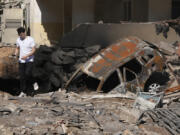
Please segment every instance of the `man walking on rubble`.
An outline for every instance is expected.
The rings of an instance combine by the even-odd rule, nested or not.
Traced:
[[[21,94],[18,96],[21,97],[25,96],[25,94],[30,95],[28,96],[33,96],[34,90],[33,85],[32,72],[32,68],[34,59],[35,47],[35,43],[33,38],[29,36],[26,36],[26,32],[24,28],[22,27],[21,27],[17,29],[17,30],[19,37],[16,42],[17,48],[16,46],[15,56],[19,55],[19,68],[20,82],[20,86]]]

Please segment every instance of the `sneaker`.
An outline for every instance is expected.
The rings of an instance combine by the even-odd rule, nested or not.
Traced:
[[[21,92],[19,96],[17,97],[26,97],[26,94],[22,92]]]
[[[37,83],[37,82],[33,84],[34,89],[36,92],[39,88],[38,84]]]

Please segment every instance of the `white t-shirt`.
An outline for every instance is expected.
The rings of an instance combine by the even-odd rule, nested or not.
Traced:
[[[22,60],[22,57],[29,55],[32,51],[32,48],[35,47],[35,43],[33,38],[29,36],[28,36],[23,40],[21,40],[20,37],[17,39],[16,43],[17,47],[21,48],[20,49],[19,62],[22,63],[33,62],[34,60],[34,56],[31,56],[26,59],[27,60]]]

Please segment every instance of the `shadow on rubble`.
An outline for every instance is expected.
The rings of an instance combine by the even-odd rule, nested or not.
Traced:
[[[13,96],[17,96],[19,95],[21,91],[20,90],[20,81],[17,79],[4,79],[0,78],[0,90],[1,92],[5,92],[11,94]],[[56,91],[57,90],[59,89],[54,89],[50,91],[51,90],[46,90],[47,86],[47,85],[44,84],[43,86],[45,87],[41,87],[39,90],[35,91],[34,90],[34,95],[41,94],[43,94]],[[47,82],[46,84],[48,84]]]
[[[20,83],[18,79],[4,79],[0,78],[0,91],[9,93],[10,94],[14,96],[16,96],[20,94]]]

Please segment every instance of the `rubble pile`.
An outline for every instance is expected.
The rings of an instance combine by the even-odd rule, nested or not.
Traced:
[[[13,1],[2,2],[1,0],[0,5],[0,10],[1,10],[5,8],[13,8],[11,7],[16,8],[22,7],[21,6],[21,5],[23,2],[23,0],[15,0]]]
[[[180,104],[176,103],[179,104],[175,107],[165,108],[157,108],[159,109],[145,111],[140,117],[140,118],[138,122],[139,125],[144,124],[150,125],[154,124],[158,124],[158,125],[167,129],[170,133],[174,135],[179,134],[180,134],[180,110],[179,106]]]
[[[73,73],[79,66],[80,64],[84,63],[91,57],[100,51],[101,47],[98,45],[94,45],[94,46],[83,48],[74,48],[76,49],[68,48],[62,48],[57,46],[55,47],[40,46],[36,52],[35,55],[35,59],[33,72],[33,76],[36,78],[40,88],[40,90],[46,91],[55,89],[56,90],[61,87],[63,87],[63,85],[70,77]]]
[[[163,21],[156,23],[155,27],[156,25],[156,34],[159,35],[161,33],[163,33],[163,35],[166,39],[168,36],[169,29],[170,27],[174,29],[179,36],[180,34],[180,19],[179,18],[175,20],[169,20]]]
[[[138,109],[133,108],[134,99],[112,97],[112,95],[116,95],[119,93],[107,94],[110,96],[94,93],[86,93],[77,94],[72,92],[67,94],[65,91],[59,91],[54,94],[52,97],[51,94],[44,94],[35,96],[34,98],[30,97],[23,98],[13,97],[1,93],[0,100],[1,100],[0,109],[0,135],[12,134],[16,135],[21,134],[33,134],[37,135],[46,134],[58,134],[79,135],[83,134],[88,135],[96,134],[94,135],[108,134],[117,135],[121,134],[123,135],[132,134],[130,135],[146,134],[150,135],[154,134],[163,135],[165,134],[170,135],[167,129],[160,125],[154,125],[154,127],[145,124],[146,128],[136,125],[136,123],[141,113]],[[174,113],[168,117],[174,117]],[[128,97],[129,95],[125,95]]]

